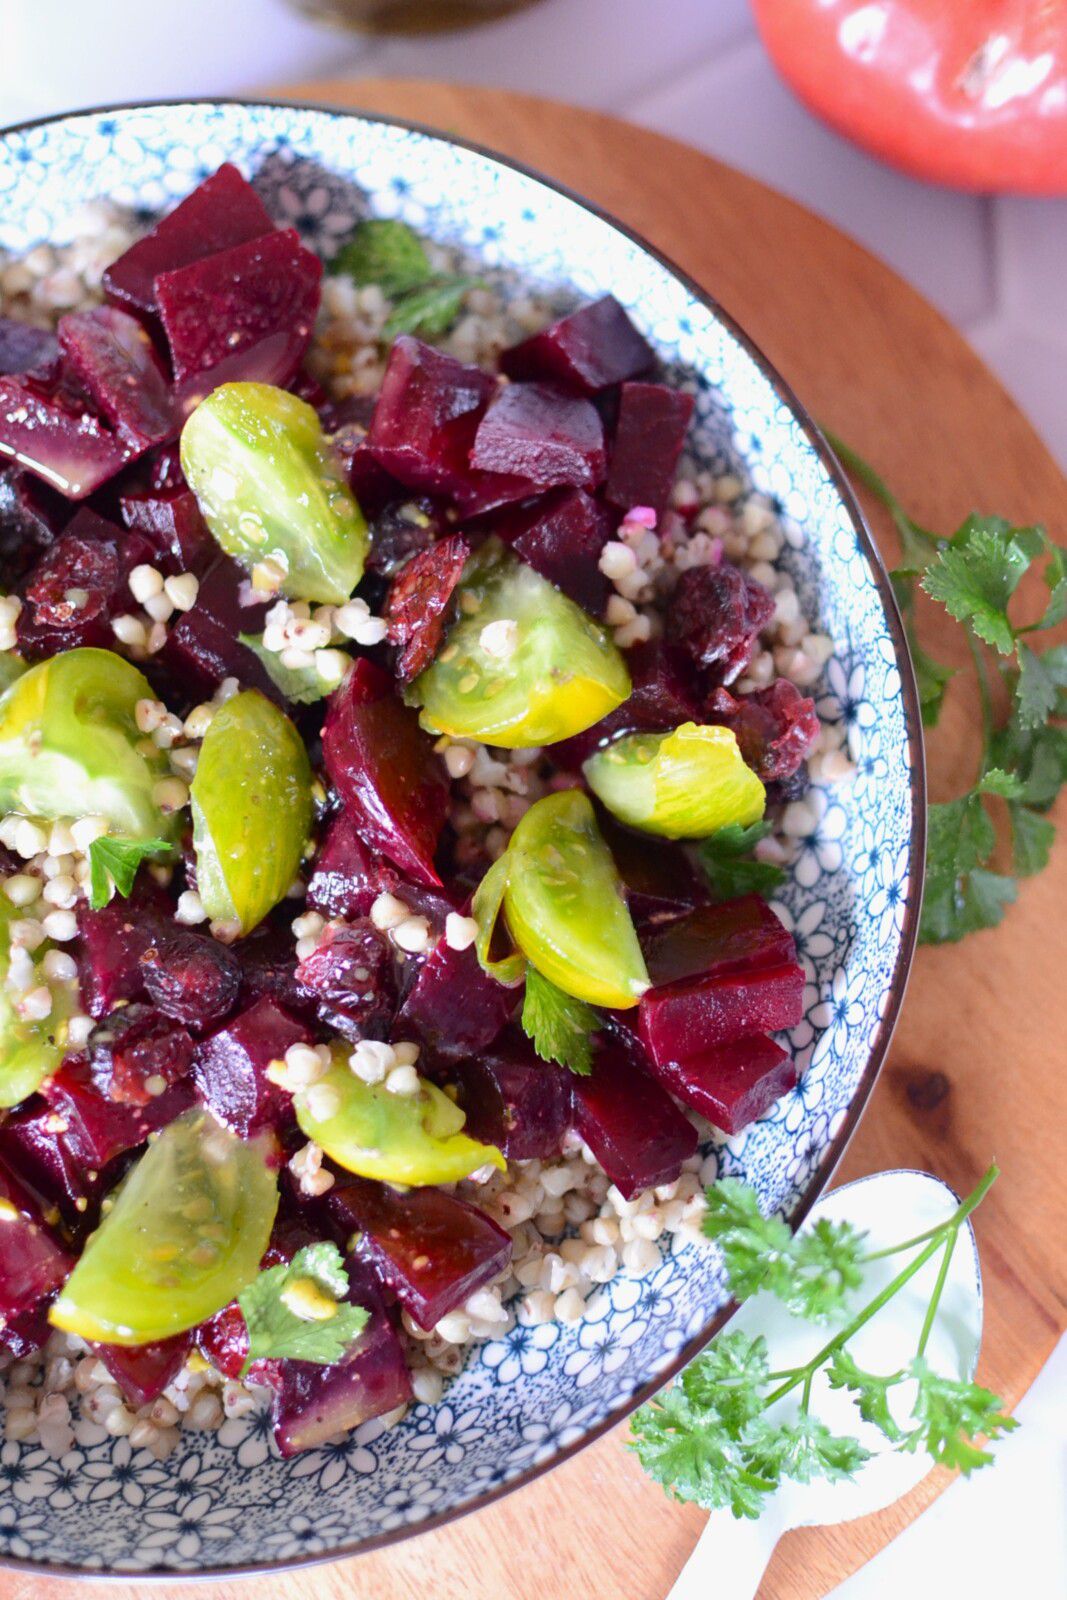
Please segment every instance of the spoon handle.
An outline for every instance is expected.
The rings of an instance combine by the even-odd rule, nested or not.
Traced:
[[[777,1542],[780,1530],[763,1517],[757,1522],[747,1519],[735,1519],[728,1512],[720,1511],[711,1514],[690,1557],[669,1594],[668,1600],[707,1600],[712,1593],[719,1600],[753,1600]]]

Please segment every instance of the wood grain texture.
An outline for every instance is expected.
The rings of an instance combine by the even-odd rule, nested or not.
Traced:
[[[968,346],[922,298],[858,245],[782,196],[676,142],[600,115],[496,91],[406,81],[308,83],[279,91],[291,99],[361,108],[414,120],[487,144],[576,189],[647,236],[736,316],[818,418],[874,463],[923,524],[948,531],[972,508],[1044,523],[1064,542],[1067,484],[1029,424]],[[1067,1067],[1061,1035],[1067,849],[1061,836],[1051,868],[1024,887],[1002,928],[953,947],[921,950],[888,1062],[837,1181],[900,1165],[929,1169],[965,1191],[995,1155],[1005,1172],[977,1219],[987,1297],[980,1377],[1014,1405],[1029,1385],[1067,1322],[1067,1205],[1057,1149],[1067,1110]],[[567,1464],[485,1511],[388,1551],[339,1565],[257,1580],[211,1583],[200,1589],[224,1600],[363,1600],[464,1600],[472,1593],[494,1600],[567,1600],[590,1593],[602,1600],[664,1600],[704,1524],[702,1512],[670,1503],[640,1472],[620,1429]],[[846,1526],[795,1532],[782,1540],[760,1592],[761,1600],[811,1600],[828,1592],[918,1514],[949,1480],[936,1472],[894,1508]],[[977,707],[962,681],[953,688],[933,746],[932,797],[945,799],[963,785],[976,744]],[[9,1578],[11,1600],[73,1600],[84,1591],[69,1583]],[[144,1585],[93,1586],[101,1600],[144,1600]],[[885,517],[871,517],[886,556],[895,554]],[[186,1585],[152,1587],[159,1600],[190,1593]]]

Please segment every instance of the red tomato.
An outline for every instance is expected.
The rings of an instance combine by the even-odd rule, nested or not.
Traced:
[[[1067,0],[753,0],[753,7],[767,50],[787,82],[814,112],[855,142],[916,176],[969,190],[1067,195]]]

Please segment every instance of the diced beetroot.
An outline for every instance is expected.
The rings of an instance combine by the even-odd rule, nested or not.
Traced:
[[[113,306],[100,306],[63,316],[58,325],[58,341],[64,357],[105,418],[132,449],[139,452],[172,436],[178,429],[169,382],[148,333],[136,318]]]
[[[581,489],[564,489],[550,493],[532,504],[511,510],[494,523],[494,530],[521,559],[562,590],[582,608],[597,617],[603,614],[612,586],[597,565],[604,545],[611,533],[612,519],[608,512]]]
[[[408,560],[393,579],[383,612],[389,623],[389,641],[399,647],[395,674],[403,682],[411,681],[432,661],[439,647],[445,626],[446,612],[470,551],[469,545],[458,535],[441,540]]]
[[[557,1154],[571,1122],[572,1108],[569,1076],[564,1069],[538,1058],[526,1037],[510,1029],[492,1048],[455,1065],[448,1076],[458,1083],[460,1105],[467,1115],[466,1131],[479,1141],[497,1146],[510,1160],[549,1159]]]
[[[188,488],[173,491],[123,496],[120,503],[123,517],[127,527],[140,533],[152,546],[155,553],[154,565],[163,567],[168,573],[192,572],[200,576],[218,555],[218,548],[201,516],[195,497]]]
[[[380,464],[367,443],[367,429],[352,425],[331,436],[329,442],[334,453],[340,460],[351,489],[371,527],[372,538],[367,557],[368,570],[390,572],[395,563],[427,545],[432,540],[432,525],[409,521],[403,517],[397,518],[399,539],[395,557],[393,540],[386,540],[381,548],[374,526],[377,520],[405,507],[410,501],[403,485]]]
[[[93,1083],[86,1064],[73,1058],[69,1058],[41,1089],[50,1112],[67,1126],[45,1129],[61,1136],[62,1143],[86,1172],[98,1172],[117,1156],[143,1143],[150,1133],[166,1125],[193,1103],[193,1090],[187,1079],[180,1081],[142,1107],[117,1104],[105,1098]],[[42,1121],[56,1121],[46,1114]]]
[[[351,816],[342,810],[330,822],[322,845],[315,858],[313,874],[308,883],[307,900],[309,908],[328,916],[352,919],[367,916],[374,901],[380,893],[394,891],[401,880],[396,868],[375,854],[361,837]]]
[[[77,953],[82,1004],[90,1016],[100,1019],[120,1002],[142,998],[145,992],[144,975],[140,958],[171,913],[165,895],[143,874],[129,900],[115,897],[106,907],[92,911],[84,901],[78,908],[79,938]]]
[[[156,301],[170,348],[175,377],[188,410],[213,388],[227,381],[257,381],[284,387],[296,373],[310,342],[319,301],[322,264],[302,243],[293,229],[269,233],[157,276],[154,282]]]
[[[96,1165],[87,1163],[72,1146],[67,1135],[69,1119],[62,1110],[55,1111],[35,1097],[20,1109],[9,1114],[0,1128],[0,1158],[42,1200],[49,1222],[62,1219],[68,1230],[81,1234],[95,1225],[98,1206],[105,1190],[105,1181]]]
[[[513,379],[555,379],[584,394],[592,394],[644,372],[654,364],[655,354],[618,302],[610,294],[575,311],[500,355],[500,369]]]
[[[359,1235],[353,1253],[370,1264],[419,1326],[428,1330],[485,1283],[498,1276],[510,1260],[512,1245],[509,1235],[481,1211],[441,1189],[432,1187],[401,1190],[355,1177],[329,1191],[328,1208],[334,1223],[347,1235]]]
[[[715,905],[705,905],[649,934],[642,943],[651,982],[656,988],[698,977],[716,977],[796,961],[794,938],[760,895],[752,894]]]
[[[606,457],[602,422],[589,401],[569,395],[550,385],[538,383],[512,383],[499,391],[478,426],[469,460],[479,470],[524,478],[535,490],[567,484],[591,489],[604,480]]]
[[[794,776],[813,747],[819,733],[820,724],[813,699],[802,696],[792,681],[780,678],[767,687],[736,697],[723,687],[715,689],[708,703],[708,720],[729,727],[734,732],[743,758],[765,783],[781,782]]]
[[[20,647],[33,659],[56,654],[76,646],[91,645],[107,648],[114,643],[108,619],[133,605],[128,589],[129,574],[137,564],[152,558],[151,548],[139,533],[128,534],[87,507],[81,507],[64,532],[44,554],[26,578],[25,594],[27,602],[16,623]]]
[[[319,1018],[349,1040],[381,1036],[394,1012],[396,997],[392,950],[387,936],[366,919],[349,926],[341,925],[329,930],[316,949],[297,966],[297,982],[315,996]]]
[[[194,1330],[197,1348],[207,1361],[226,1378],[239,1378],[248,1350],[248,1330],[238,1302],[234,1300]],[[321,1237],[321,1233],[313,1233],[301,1220],[279,1215],[275,1223],[270,1242],[260,1264],[263,1269],[289,1262],[299,1249]],[[250,1382],[277,1388],[284,1365],[282,1360],[267,1358],[251,1363],[247,1377]]]
[[[630,1051],[618,1044],[608,1043],[596,1056],[590,1076],[572,1078],[575,1128],[626,1200],[647,1188],[675,1181],[684,1161],[694,1154],[698,1141],[697,1132],[662,1087],[637,1066]]]
[[[445,1060],[479,1052],[494,1041],[510,1019],[517,1002],[517,990],[502,985],[483,970],[472,947],[456,952],[441,937],[422,964],[414,983],[406,996],[398,1019]]]
[[[648,732],[672,729],[687,721],[701,721],[702,717],[685,659],[670,645],[660,639],[640,645],[628,653],[627,661],[632,681],[632,693],[622,705],[588,730],[551,747],[552,758],[559,765],[575,771],[596,750],[631,732]]]
[[[0,378],[0,456],[13,460],[70,499],[82,500],[118,473],[131,457],[130,449],[112,434],[90,410],[78,407],[59,393],[49,394],[14,376]]]
[[[194,1042],[187,1030],[168,1017],[146,1005],[137,1003],[124,1006],[105,1017],[90,1036],[88,1048],[90,1068],[94,1083],[108,1099],[123,1104],[145,1106],[168,1086],[187,1074],[193,1064]]]
[[[37,1306],[3,1321],[0,1331],[0,1348],[7,1350],[14,1360],[25,1359],[39,1351],[54,1331],[48,1319],[48,1301],[41,1301]]]
[[[295,975],[296,961],[291,925],[291,913],[287,918],[284,909],[268,918],[241,942],[241,973],[240,1004],[246,1007],[260,999],[269,998],[287,1009],[295,1009],[300,1014],[306,1007],[308,998],[297,982]]]
[[[272,231],[275,225],[253,188],[233,165],[226,163],[196,188],[146,235],[134,244],[107,269],[103,280],[108,298],[147,313],[155,310],[154,279],[161,273],[181,267]]]
[[[719,680],[728,684],[742,672],[753,656],[760,631],[772,621],[775,605],[773,597],[765,587],[726,561],[717,566],[695,566],[683,572],[672,597],[670,612],[674,636],[697,664],[714,669]]]
[[[639,931],[656,928],[709,901],[708,887],[683,846],[624,828],[607,812],[598,809],[598,823],[611,851],[624,886],[628,907]]]
[[[346,1359],[329,1367],[295,1360],[284,1362],[274,1404],[274,1436],[283,1457],[293,1456],[411,1400],[412,1393],[410,1376],[403,1348],[385,1310],[374,1274],[364,1264],[350,1257],[346,1263],[350,1282],[349,1301],[365,1306],[371,1318]]]
[[[24,1315],[57,1290],[65,1280],[73,1264],[68,1254],[47,1226],[35,1202],[10,1169],[0,1161],[0,1221],[3,1227],[3,1248],[0,1252],[0,1316],[3,1320]]]
[[[795,1026],[803,1016],[804,973],[800,966],[793,962],[717,977],[707,977],[646,992],[639,1005],[640,1034],[646,1050],[656,1064],[683,1060],[719,1045],[731,1043],[746,1036]]]
[[[46,371],[58,358],[58,346],[54,335],[49,331],[0,314],[0,376],[17,375],[28,372]]]
[[[166,644],[157,659],[182,684],[196,694],[213,691],[226,676],[237,677],[244,686],[256,688],[277,702],[281,699],[279,690],[256,655],[238,640],[238,634],[261,632],[267,605],[241,605],[244,575],[236,564],[224,555],[215,560],[203,576],[195,605],[170,628]]]
[[[704,1050],[682,1062],[672,1061],[651,1064],[650,1070],[675,1097],[701,1114],[723,1132],[733,1135],[758,1118],[783,1094],[794,1087],[798,1079],[793,1062],[787,1051],[766,1035],[755,1035]]]
[[[90,1347],[106,1368],[130,1404],[138,1409],[155,1401],[179,1371],[192,1347],[193,1335],[191,1330],[161,1341],[130,1347],[92,1342]]]
[[[390,677],[365,657],[358,661],[332,699],[322,733],[325,766],[363,838],[416,880],[434,887],[440,883],[432,860],[448,804],[448,781],[429,737],[419,727],[417,714],[397,699]]]
[[[240,963],[236,953],[209,935],[173,926],[158,931],[140,957],[146,991],[157,1007],[168,1016],[200,1031],[227,1013],[235,1003],[240,983]]]
[[[618,419],[615,432],[605,493],[608,499],[624,509],[636,506],[663,507],[668,501],[675,469],[682,449],[694,406],[693,395],[664,385],[645,383],[627,383],[622,386]]]
[[[32,475],[0,467],[0,587],[9,592],[18,586],[44,550],[51,545],[69,516],[69,504],[53,490]]]
[[[471,488],[469,456],[479,420],[497,385],[492,375],[466,365],[410,336],[404,334],[394,341],[366,443],[371,454],[395,479],[411,488],[450,496]]]
[[[244,1138],[265,1125],[275,1126],[292,1120],[292,1099],[269,1080],[265,1072],[272,1061],[282,1059],[290,1045],[311,1042],[310,1031],[272,998],[264,997],[198,1045],[193,1074],[199,1098],[220,1121]]]

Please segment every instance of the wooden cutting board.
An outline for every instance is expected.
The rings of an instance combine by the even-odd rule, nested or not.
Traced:
[[[1029,424],[978,358],[935,310],[884,265],[826,223],[770,189],[674,141],[601,115],[508,93],[419,81],[305,83],[276,92],[288,98],[399,116],[469,138],[530,164],[619,216],[676,261],[734,314],[795,388],[812,413],[874,464],[921,523],[947,532],[973,509],[1046,524],[1062,543],[1067,535],[1067,483]],[[1024,888],[1001,928],[952,947],[920,950],[890,1056],[838,1179],[904,1165],[930,1170],[965,1192],[995,1156],[1004,1174],[977,1219],[987,1300],[980,1377],[1013,1405],[1027,1389],[1067,1322],[1067,1209],[1057,1137],[1067,1125],[1067,1061],[1061,1036],[1067,846],[1061,837],[1052,866]],[[480,1513],[381,1553],[281,1577],[207,1584],[211,1595],[242,1600],[364,1600],[486,1600],[665,1599],[704,1524],[699,1509],[671,1504],[639,1470],[622,1427],[557,1470]],[[939,1471],[893,1508],[846,1526],[798,1531],[782,1540],[760,1591],[761,1600],[804,1600],[825,1595],[912,1520],[951,1479]],[[951,798],[973,768],[978,712],[967,680],[954,686],[930,753],[932,798]],[[77,1600],[76,1585],[5,1577],[3,1592],[19,1600]],[[144,1600],[145,1586],[93,1585],[106,1600]],[[886,557],[896,554],[885,516],[871,512]],[[936,622],[929,638],[966,665],[954,638],[937,639]],[[151,1590],[159,1600],[191,1591],[170,1585]]]

